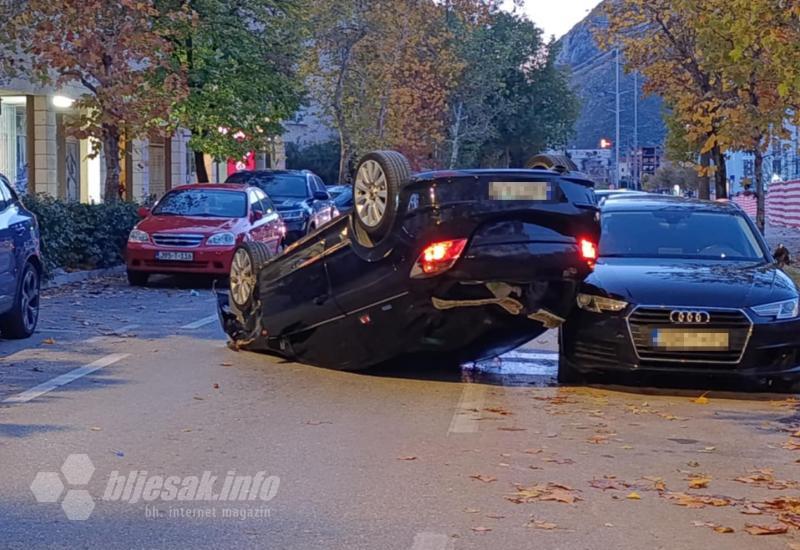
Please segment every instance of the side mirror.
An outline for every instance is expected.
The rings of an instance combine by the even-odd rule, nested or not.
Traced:
[[[774,259],[777,265],[782,268],[792,263],[789,250],[782,244],[776,248],[773,254]]]
[[[138,216],[141,218],[145,218],[149,216],[151,212],[149,208],[143,207],[139,207],[137,211]]]
[[[263,213],[259,211],[251,211],[250,216],[250,221],[253,222],[260,220],[263,218]]]
[[[330,196],[327,192],[323,191],[315,191],[313,194],[313,199],[316,201],[325,201],[330,200]]]

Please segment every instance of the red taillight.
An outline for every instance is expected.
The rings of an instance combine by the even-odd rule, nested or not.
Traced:
[[[595,262],[598,258],[598,254],[596,245],[591,241],[587,239],[580,239],[580,249],[581,257],[585,260],[591,263]]]
[[[411,272],[411,278],[422,278],[435,276],[448,270],[454,265],[466,247],[467,239],[452,240],[437,242],[426,247],[419,256]]]

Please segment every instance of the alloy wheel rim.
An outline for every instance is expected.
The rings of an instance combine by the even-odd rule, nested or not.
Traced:
[[[237,305],[244,305],[250,297],[255,287],[255,276],[252,262],[248,253],[243,249],[238,249],[234,256],[230,276],[230,284],[231,294],[234,300]]]
[[[21,310],[23,323],[27,331],[32,331],[35,327],[38,321],[39,303],[39,291],[38,278],[35,270],[29,269],[25,274],[23,279],[21,293]]]
[[[383,168],[376,160],[367,160],[360,166],[355,179],[355,196],[354,201],[357,214],[360,220],[368,227],[375,227],[380,224],[386,211],[388,200],[388,184]]]

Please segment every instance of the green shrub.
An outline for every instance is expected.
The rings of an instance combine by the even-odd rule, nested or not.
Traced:
[[[25,206],[37,215],[40,229],[42,253],[46,271],[50,275],[54,269],[61,268],[66,270],[87,269],[110,267],[122,263],[125,246],[129,232],[139,220],[137,213],[138,204],[125,202],[92,205],[79,203],[64,202],[46,195],[41,194],[24,198]]]

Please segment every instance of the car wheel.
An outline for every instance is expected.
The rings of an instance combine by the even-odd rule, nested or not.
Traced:
[[[258,274],[262,266],[273,257],[273,253],[265,243],[257,242],[245,242],[236,249],[231,265],[230,276],[230,297],[234,304],[241,310],[248,310],[252,305],[257,288]]]
[[[149,273],[145,272],[127,270],[127,277],[128,281],[131,286],[143,286],[147,285],[149,278]]]
[[[532,157],[526,162],[525,167],[527,169],[540,169],[553,170],[559,172],[564,172],[577,171],[578,169],[576,164],[571,159],[564,155],[539,154]]]
[[[365,155],[359,163],[353,183],[354,207],[354,215],[356,224],[369,238],[371,242],[382,239],[394,225],[399,205],[399,193],[403,185],[407,183],[411,174],[411,169],[407,159],[400,153],[393,151],[377,151]]]
[[[0,331],[6,338],[19,339],[30,337],[34,332],[38,322],[40,298],[40,278],[39,271],[33,263],[27,262],[23,270],[20,288],[13,309],[0,318]]]

